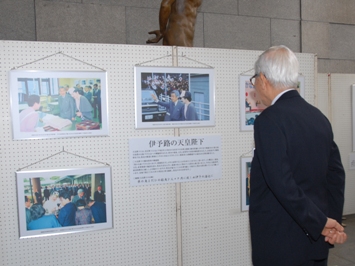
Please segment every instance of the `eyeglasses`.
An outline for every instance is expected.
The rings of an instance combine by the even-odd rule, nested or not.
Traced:
[[[250,78],[250,82],[254,87],[255,85],[255,81],[256,77],[260,74],[256,74]]]

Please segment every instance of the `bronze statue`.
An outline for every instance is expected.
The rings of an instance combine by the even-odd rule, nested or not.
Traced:
[[[159,18],[160,29],[153,31],[149,32],[149,34],[155,34],[156,38],[148,39],[146,43],[158,43],[163,37],[163,45],[180,46],[193,47],[194,28],[197,14],[197,9],[201,4],[203,0],[162,0],[160,9]]]

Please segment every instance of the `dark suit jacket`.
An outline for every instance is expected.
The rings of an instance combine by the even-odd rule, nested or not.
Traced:
[[[95,191],[94,194],[94,201],[101,202],[105,202],[105,195],[104,191],[100,191],[102,192],[100,193],[97,191]]]
[[[250,206],[249,210],[252,247],[252,256],[254,265],[297,265],[308,260],[326,258],[330,246],[321,234],[328,217],[341,221],[344,198],[344,182],[345,176],[338,148],[334,141],[331,126],[326,117],[317,109],[301,98],[297,91],[293,90],[282,95],[275,104],[264,110],[256,120],[254,126],[255,151],[251,169],[250,188]]]
[[[90,208],[92,212],[93,217],[95,221],[95,223],[104,223],[107,221],[106,212],[106,204],[102,202],[95,201],[95,202]]]
[[[60,224],[64,227],[65,226],[70,226],[75,225],[75,214],[77,209],[76,208],[75,204],[71,202],[69,202],[62,208],[61,208],[58,216],[58,220]]]
[[[75,118],[75,112],[76,108],[75,105],[75,101],[73,97],[66,93],[64,97],[60,96],[58,98],[60,114],[58,115],[62,118],[72,120],[72,118]]]
[[[185,120],[183,112],[184,112],[184,105],[179,99],[176,105],[175,104],[175,103],[171,101],[169,102],[164,102],[158,101],[158,105],[159,104],[169,109],[170,117],[170,121],[181,121]]]
[[[190,103],[187,108],[186,115],[184,115],[185,120],[191,121],[192,120],[199,120],[198,117],[196,110],[193,104],[191,103]]]
[[[102,103],[101,102],[101,90],[97,89],[96,91],[94,88],[93,93],[94,98],[93,102],[96,104]]]

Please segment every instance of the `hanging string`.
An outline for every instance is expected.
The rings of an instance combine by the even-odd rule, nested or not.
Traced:
[[[11,68],[11,70],[13,70],[26,66],[30,64],[32,64],[39,61],[44,60],[50,57],[55,56],[59,54],[70,58],[77,61],[93,67],[99,69],[103,71],[107,71],[105,69],[98,67],[94,65],[81,60],[73,57],[64,53],[61,51],[58,52],[50,55],[49,55],[39,59],[33,61],[16,67]]]
[[[21,65],[20,66],[11,68],[11,70],[14,70],[25,66],[39,61],[44,60],[48,58],[56,55],[62,52],[57,52],[57,53],[47,56],[44,57],[33,61],[25,64]]]
[[[63,52],[58,52],[61,53],[63,55],[68,57],[72,59],[85,64],[101,70],[103,71],[107,71],[105,69],[98,67],[94,65],[81,60],[73,57],[69,55],[64,54]]]
[[[172,56],[172,54],[168,54],[168,55],[157,58],[147,61],[141,63],[137,63],[136,66],[138,66],[151,62],[164,58]],[[185,58],[189,60],[193,61],[206,66],[209,68],[215,68],[211,66],[206,64],[190,58],[185,55],[182,54],[180,57],[178,54],[178,57]]]
[[[242,75],[251,71],[255,69],[253,68],[250,69],[239,74]]]
[[[107,163],[102,162],[86,157],[69,152],[64,150],[64,146],[63,149],[63,150],[59,152],[49,156],[45,158],[30,164],[24,167],[18,169],[17,171],[21,171],[21,170],[29,167],[44,161],[56,156],[62,153],[66,153],[71,155],[85,159],[102,164],[109,166],[109,164]]]
[[[210,68],[215,68],[209,65],[198,61],[194,59],[192,59],[188,57],[182,53],[182,56],[177,56],[180,57],[185,58],[189,60],[193,61],[206,66]]]
[[[242,154],[240,157],[247,157],[247,155],[251,155],[253,158],[255,148],[254,147],[249,151],[247,152]]]
[[[139,66],[143,64],[144,64],[158,60],[160,60],[160,59],[172,56],[172,54],[167,54],[167,55],[157,58],[147,61],[135,64],[135,66]]]

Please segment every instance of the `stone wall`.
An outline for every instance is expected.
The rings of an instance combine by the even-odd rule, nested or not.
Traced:
[[[296,52],[313,53],[318,54],[318,72],[345,73],[355,73],[355,0],[220,0],[203,0],[196,22],[194,46],[199,47],[235,49],[264,50],[273,45],[284,44]],[[134,44],[144,45],[149,36],[147,32],[159,28],[158,19],[161,0],[0,0],[0,40],[17,40],[63,42]]]

